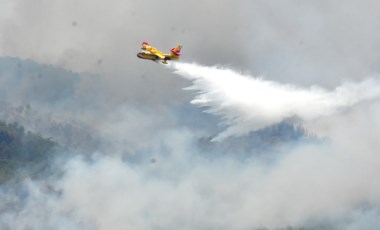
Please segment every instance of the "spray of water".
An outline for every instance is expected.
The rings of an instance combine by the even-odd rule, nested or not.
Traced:
[[[190,103],[206,108],[206,112],[222,117],[222,124],[226,126],[226,130],[219,134],[214,140],[221,140],[230,136],[239,136],[277,123],[290,118],[297,118],[302,121],[310,121],[339,112],[356,104],[361,101],[374,98],[380,96],[380,80],[375,78],[370,79],[359,83],[345,83],[333,90],[327,90],[317,86],[313,86],[308,88],[303,88],[288,84],[281,84],[260,78],[247,75],[226,68],[210,67],[187,63],[177,63],[171,65],[175,73],[187,79],[191,80],[193,85],[185,89],[194,91],[198,94]]]

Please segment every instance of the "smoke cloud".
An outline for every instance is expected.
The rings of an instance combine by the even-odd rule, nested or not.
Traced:
[[[38,181],[25,180],[21,189],[11,190],[12,186],[2,187],[3,202],[1,227],[21,229],[48,229],[58,222],[61,229],[118,229],[185,228],[258,229],[263,227],[274,229],[305,227],[313,229],[358,229],[362,228],[375,229],[379,224],[380,187],[376,181],[380,159],[377,151],[379,147],[377,131],[380,127],[377,117],[380,107],[377,97],[376,79],[354,84],[346,84],[332,91],[314,88],[308,89],[287,85],[248,76],[229,69],[177,63],[174,70],[192,84],[189,88],[197,92],[195,101],[208,102],[210,114],[224,117],[231,112],[246,119],[230,125],[240,128],[249,121],[252,108],[263,114],[273,107],[278,120],[263,119],[259,122],[265,126],[279,122],[291,112],[300,112],[299,116],[320,129],[324,128],[329,140],[325,142],[305,142],[300,140],[290,147],[278,147],[265,154],[274,154],[270,161],[264,160],[256,155],[256,149],[252,148],[248,157],[241,158],[234,150],[225,150],[226,154],[211,158],[196,145],[200,137],[212,134],[214,130],[212,122],[207,126],[194,126],[185,122],[207,123],[209,119],[215,122],[216,118],[188,112],[181,107],[168,108],[163,111],[147,109],[140,105],[116,104],[105,105],[102,99],[107,98],[103,91],[95,91],[101,100],[92,101],[87,108],[83,105],[78,116],[78,106],[87,101],[88,96],[81,87],[88,79],[79,75],[72,84],[68,75],[64,78],[72,89],[61,95],[53,97],[55,106],[41,94],[28,93],[19,95],[19,99],[34,98],[32,107],[39,108],[40,113],[22,112],[35,125],[38,117],[50,113],[55,122],[84,125],[79,127],[96,139],[81,138],[82,142],[94,145],[95,153],[84,157],[69,155],[55,165],[63,174]],[[267,96],[266,90],[281,96],[281,101],[298,105],[298,110],[290,110],[282,104],[271,101],[275,105],[267,105],[253,98],[258,95]],[[46,118],[41,126],[36,125],[35,130],[52,135],[55,131],[48,132],[42,128],[55,123]],[[316,113],[303,113],[310,103],[317,103]],[[246,131],[255,130],[256,126],[249,126]],[[214,106],[220,106],[218,111],[213,111]],[[303,95],[302,100],[293,95]],[[26,90],[31,84],[23,84]],[[51,95],[52,91],[46,91],[46,95]],[[73,128],[73,134],[80,132]],[[250,96],[251,100],[241,96]],[[91,126],[91,121],[98,121]],[[344,113],[338,112],[345,108]],[[257,90],[249,91],[251,87]],[[23,82],[21,76],[18,81]]]
[[[379,15],[380,3],[374,0],[357,1],[323,0],[302,1],[284,0],[193,1],[175,0],[148,1],[126,0],[61,0],[11,1],[5,0],[0,10],[0,119],[9,122],[17,121],[28,131],[40,133],[66,148],[52,166],[57,172],[44,178],[10,182],[0,186],[0,229],[284,229],[288,227],[312,229],[380,229],[379,148],[380,115],[379,88],[379,53],[373,51],[380,49]],[[143,40],[165,51],[180,42],[183,46],[183,62],[166,67],[138,59],[136,55]],[[285,138],[275,139],[269,127],[283,122],[295,123],[325,139],[292,138],[291,131],[284,129],[281,133]],[[260,131],[266,132],[265,149],[255,145],[260,139]],[[218,142],[209,142],[214,136]]]

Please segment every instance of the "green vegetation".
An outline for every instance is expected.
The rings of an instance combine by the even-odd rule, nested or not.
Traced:
[[[48,139],[42,138],[39,134],[35,134],[31,132],[26,132],[23,127],[19,126],[17,123],[7,124],[3,122],[0,122],[0,184],[11,179],[20,179],[26,176],[33,178],[43,174],[49,169],[49,163],[57,146],[56,143]]]
[[[301,140],[305,143],[317,143],[323,140],[316,137],[309,133],[303,128],[300,126],[284,122],[255,131],[240,137],[231,137],[221,142],[216,141],[212,141],[212,137],[201,138],[198,142],[199,150],[210,157],[214,156],[227,155],[233,153],[234,156],[239,156],[243,159],[253,156],[266,156],[264,157],[272,156],[276,156],[276,153],[279,153],[278,149],[285,148],[290,148],[295,145]]]

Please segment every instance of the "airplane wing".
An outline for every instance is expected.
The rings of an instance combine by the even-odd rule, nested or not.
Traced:
[[[155,55],[161,59],[164,59],[165,57],[162,52],[161,52],[157,50],[152,50],[151,53]]]
[[[159,59],[165,60],[164,59],[166,58],[165,54],[154,47],[150,45],[146,42],[143,42],[142,45],[141,49],[144,50],[145,50],[146,55],[147,54],[151,54],[155,56]]]

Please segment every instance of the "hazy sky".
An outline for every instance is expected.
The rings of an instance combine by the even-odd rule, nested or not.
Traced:
[[[187,1],[163,0],[158,2],[146,1],[125,1],[115,0],[111,2],[102,0],[94,1],[61,0],[51,1],[38,0],[33,2],[22,0],[10,2],[3,0],[10,12],[10,5],[14,6],[11,20],[4,20],[1,24],[2,32],[0,42],[0,51],[1,55],[19,56],[23,58],[31,58],[43,63],[50,63],[74,70],[83,71],[127,74],[128,78],[143,73],[152,74],[152,66],[137,59],[136,54],[142,41],[148,41],[165,51],[179,42],[183,45],[184,60],[193,61],[208,65],[222,64],[250,72],[255,75],[264,75],[270,79],[307,85],[320,84],[332,87],[347,79],[362,79],[378,71],[379,55],[376,51],[379,46],[379,16],[380,2],[372,0],[360,1],[348,0],[343,4],[340,0],[304,1],[289,0],[283,1],[265,1],[261,0],[247,1]]]

